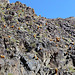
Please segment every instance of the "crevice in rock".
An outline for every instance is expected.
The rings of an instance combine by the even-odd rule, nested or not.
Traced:
[[[5,37],[4,40],[4,44],[6,50],[7,48],[7,44],[6,46]]]
[[[27,41],[24,41],[24,46],[27,50],[27,52],[29,52],[33,49],[32,48]]]
[[[25,59],[24,59],[21,55],[20,60],[22,63],[25,68],[26,66],[26,69],[30,71],[30,68],[28,66],[28,64],[27,64]]]

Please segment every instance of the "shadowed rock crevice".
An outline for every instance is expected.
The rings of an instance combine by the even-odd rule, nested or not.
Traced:
[[[25,62],[27,62],[21,55],[20,60],[24,67],[26,67],[26,69],[30,71],[30,70],[27,63]]]
[[[7,46],[5,38],[4,39],[4,44],[6,50],[7,48]]]

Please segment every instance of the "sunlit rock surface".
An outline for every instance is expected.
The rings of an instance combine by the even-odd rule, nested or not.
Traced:
[[[52,19],[48,19],[44,17],[38,16],[36,15],[34,9],[30,7],[28,7],[24,4],[18,1],[15,3],[9,3],[9,1],[6,2],[6,0],[1,0],[0,5],[0,75],[75,75],[75,17],[71,17],[63,19],[61,18]]]

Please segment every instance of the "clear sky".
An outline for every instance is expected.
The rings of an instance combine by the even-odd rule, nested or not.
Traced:
[[[30,8],[34,8],[35,12],[38,16],[41,15],[42,17],[51,18],[59,18],[57,17],[64,18],[71,17],[71,16],[75,17],[75,0],[9,0],[11,4],[12,3],[15,3],[13,2],[19,1],[24,4],[27,4],[25,5],[32,7]]]

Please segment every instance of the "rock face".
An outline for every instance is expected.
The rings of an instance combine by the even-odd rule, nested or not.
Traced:
[[[0,5],[1,6],[0,9],[0,75],[75,75],[75,17],[71,17],[64,19],[60,18],[52,19],[48,19],[44,17],[38,16],[35,13],[34,9],[30,7],[28,7],[24,4],[20,3],[22,2],[17,1],[16,3],[8,3],[8,1],[4,7],[4,3]],[[1,1],[5,2],[7,0],[1,0]]]
[[[6,7],[7,5],[8,3],[9,5],[9,0],[0,0],[0,7]]]
[[[9,3],[9,0],[0,0],[0,3]]]

